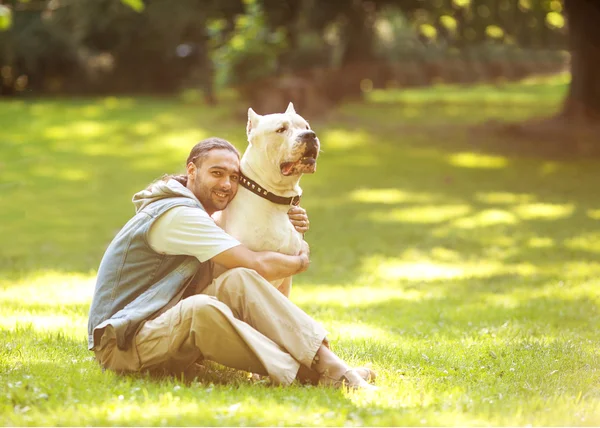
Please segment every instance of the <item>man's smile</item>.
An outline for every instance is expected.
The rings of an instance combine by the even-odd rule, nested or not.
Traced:
[[[212,192],[219,198],[224,199],[225,199],[229,197],[230,193],[228,192],[224,192],[216,191],[216,190]]]

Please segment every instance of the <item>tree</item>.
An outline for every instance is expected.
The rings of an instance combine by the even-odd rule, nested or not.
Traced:
[[[600,132],[600,4],[597,0],[564,0],[568,29],[568,41],[571,58],[570,64],[571,80],[561,111],[554,116],[535,119],[527,122],[507,125],[500,130],[524,142],[542,143],[551,151],[558,153],[575,153],[588,154],[597,153],[600,149],[598,137]]]
[[[596,0],[565,0],[565,9],[569,25],[569,46],[571,53],[571,81],[568,94],[561,115],[566,119],[579,122],[600,122],[600,2]]]

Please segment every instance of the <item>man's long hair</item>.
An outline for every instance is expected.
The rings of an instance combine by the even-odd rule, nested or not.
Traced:
[[[237,155],[238,159],[240,158],[240,153],[232,144],[225,140],[217,137],[210,137],[196,144],[192,149],[186,161],[186,167],[190,162],[194,163],[197,167],[201,166],[202,162],[208,155],[209,151],[220,149],[228,150]],[[162,178],[163,181],[167,181],[170,179],[174,179],[186,187],[188,179],[187,174],[181,174],[179,175],[164,175]]]

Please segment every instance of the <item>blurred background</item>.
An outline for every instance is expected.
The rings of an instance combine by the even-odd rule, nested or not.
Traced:
[[[306,115],[324,113],[346,99],[363,97],[375,90],[453,83],[465,85],[484,82],[501,84],[535,75],[557,73],[569,69],[571,58],[569,50],[581,51],[583,57],[577,67],[583,87],[596,87],[596,82],[586,83],[586,75],[597,81],[591,62],[598,61],[599,34],[593,16],[598,17],[598,6],[591,0],[507,0],[343,0],[324,2],[313,0],[43,0],[0,0],[0,95],[6,97],[77,94],[185,94],[190,98],[201,97],[209,103],[218,103],[221,90],[229,88],[258,111],[269,112],[282,110],[290,99]],[[598,106],[599,100],[586,102],[581,96],[584,106]]]
[[[0,248],[0,265],[15,273],[40,268],[95,269],[104,248],[132,211],[124,201],[159,175],[180,171],[192,144],[215,134],[245,149],[245,116],[249,106],[261,114],[284,111],[290,100],[319,134],[325,151],[318,174],[302,181],[307,190],[331,202],[330,185],[351,192],[365,188],[400,189],[420,185],[442,190],[440,205],[451,189],[469,196],[473,180],[481,191],[484,179],[502,191],[510,188],[502,176],[490,175],[489,168],[511,172],[510,163],[522,155],[533,156],[532,165],[515,174],[526,191],[548,185],[527,177],[539,167],[542,175],[560,170],[544,164],[545,160],[600,154],[600,1],[591,0],[343,0],[323,2],[305,0],[0,0],[0,206],[0,236],[18,235],[13,245]],[[582,184],[581,172],[574,173],[564,197],[580,191],[582,204],[592,203]],[[340,256],[321,266],[354,265]],[[440,163],[424,161],[423,153],[436,154]],[[306,199],[306,207],[319,205],[318,198]],[[452,169],[459,166],[464,183]],[[349,225],[334,221],[345,231]]]

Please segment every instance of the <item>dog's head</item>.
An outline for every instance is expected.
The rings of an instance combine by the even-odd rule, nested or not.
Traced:
[[[284,114],[257,115],[251,107],[248,112],[247,136],[253,152],[261,154],[261,167],[263,173],[278,174],[285,177],[298,176],[305,173],[314,173],[316,169],[316,164],[320,148],[320,143],[314,131],[311,130],[307,121],[295,112],[293,105],[291,102]]]

